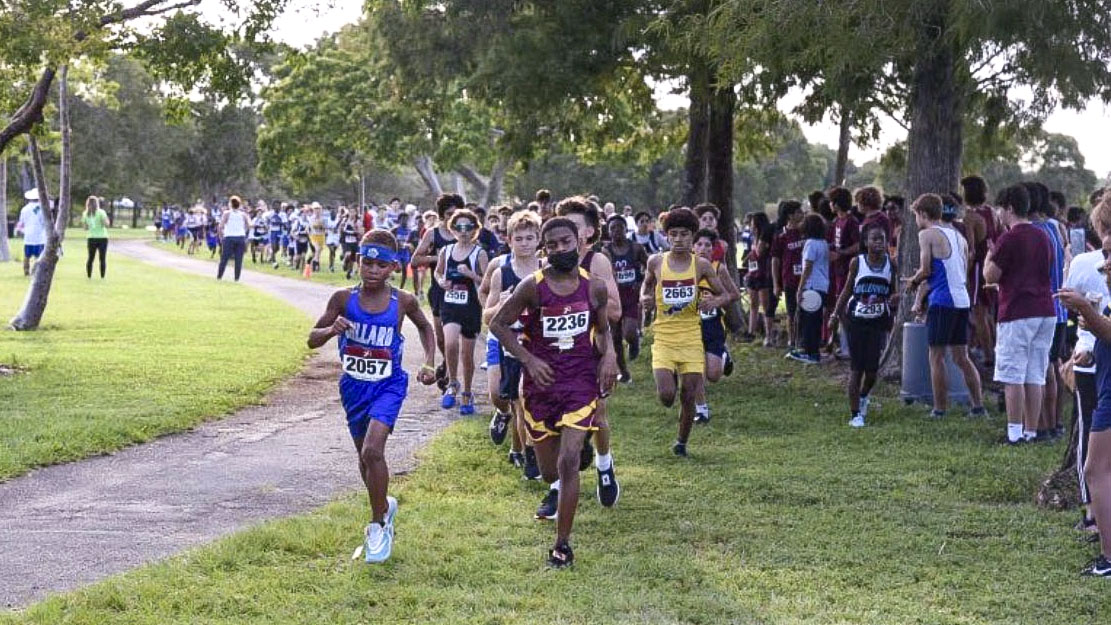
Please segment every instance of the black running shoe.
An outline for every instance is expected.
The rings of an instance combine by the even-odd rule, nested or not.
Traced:
[[[492,417],[489,424],[489,432],[490,438],[494,445],[500,445],[505,441],[508,431],[508,426],[511,416],[510,414],[497,411]]]
[[[1107,577],[1111,577],[1111,562],[1105,556],[1101,555],[1088,564],[1081,572],[1081,576]]]
[[[579,470],[583,471],[590,467],[592,463],[594,455],[594,448],[589,439],[585,440],[581,451]]]
[[[515,451],[510,451],[508,455],[508,462],[518,469],[523,468],[525,463],[525,458],[523,453]]]
[[[562,541],[550,550],[547,562],[549,567],[557,569],[569,567],[573,564],[574,558],[572,550],[567,542]]]
[[[596,491],[597,498],[600,504],[605,507],[613,507],[617,502],[620,496],[620,486],[616,478],[612,463],[610,468],[605,471],[598,470],[598,481]]]
[[[441,392],[446,391],[449,381],[447,377],[446,363],[442,363],[435,369],[436,380],[436,384]]]
[[[640,352],[640,348],[639,339],[629,344],[627,356],[629,361],[635,361],[638,357]]]
[[[687,452],[686,443],[677,441],[673,444],[672,449],[673,453],[678,457],[686,458],[689,457]]]
[[[727,351],[722,354],[723,362],[723,373],[726,377],[731,376],[734,370],[734,362],[731,356]]]
[[[535,514],[536,520],[551,520],[557,518],[559,491],[556,489],[550,489],[540,504]]]
[[[538,480],[540,477],[540,471],[538,466],[534,448],[532,447],[526,446],[524,455],[523,474],[525,480]]]

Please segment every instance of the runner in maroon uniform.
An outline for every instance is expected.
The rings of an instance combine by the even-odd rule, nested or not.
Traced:
[[[974,282],[969,282],[970,289],[975,286],[975,292],[969,294],[973,295],[972,320],[979,345],[984,353],[986,367],[994,366],[994,356],[996,340],[995,329],[995,314],[998,292],[995,288],[987,288],[981,278],[988,251],[1004,231],[991,206],[986,204],[987,188],[986,182],[980,176],[968,176],[961,180],[962,191],[968,212],[977,214],[984,221],[986,236],[984,240],[975,244],[972,249],[972,265],[976,273]]]
[[[778,301],[772,293],[771,250],[774,236],[773,229],[765,213],[757,212],[748,214],[749,225],[753,238],[753,246],[747,258],[747,272],[744,283],[750,294],[750,332],[755,335],[760,316],[759,311],[763,310],[764,347],[772,347],[775,343],[775,318]]]
[[[559,568],[573,564],[573,555],[569,539],[579,496],[579,466],[582,447],[588,432],[594,429],[594,415],[601,393],[611,390],[616,378],[616,367],[612,360],[604,357],[610,346],[609,324],[606,312],[608,296],[606,284],[579,266],[578,231],[572,220],[556,217],[544,224],[541,235],[548,262],[545,268],[522,280],[491,322],[491,329],[504,348],[522,363],[524,370],[523,382],[524,416],[529,437],[533,439],[542,474],[552,487],[537,513],[538,518],[558,518],[555,545],[549,552],[548,565]],[[526,312],[527,318],[519,343],[510,326]]]
[[[829,199],[835,214],[835,218],[829,231],[831,280],[832,284],[830,308],[835,304],[836,296],[843,291],[849,272],[849,264],[861,252],[860,224],[851,214],[852,204],[852,194],[844,187],[836,187],[829,192]],[[838,318],[834,314],[830,319],[829,331],[831,342],[838,332]],[[847,334],[842,331],[840,343],[840,355],[848,357]]]
[[[648,254],[641,245],[627,239],[627,226],[623,216],[616,215],[607,220],[607,228],[610,235],[610,242],[603,247],[603,252],[611,261],[620,299],[621,309],[621,324],[614,324],[612,331],[615,350],[620,376],[619,380],[624,383],[631,383],[631,377],[626,366],[623,341],[629,344],[628,360],[636,360],[640,350],[639,339],[641,317],[639,303],[640,289],[648,259]]]

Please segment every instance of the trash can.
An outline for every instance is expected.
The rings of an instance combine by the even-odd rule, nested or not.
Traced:
[[[905,322],[903,328],[902,347],[902,382],[900,396],[906,404],[921,402],[932,405],[933,401],[928,350],[927,330],[925,324],[913,322]],[[960,369],[954,364],[950,355],[946,352],[946,379],[950,403],[970,404],[970,397]]]

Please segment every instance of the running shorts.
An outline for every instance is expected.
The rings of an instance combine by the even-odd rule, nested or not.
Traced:
[[[344,376],[340,380],[340,391],[341,399],[346,415],[349,432],[354,439],[361,439],[365,437],[371,420],[379,421],[389,427],[392,432],[407,393],[408,381],[408,374],[403,374],[382,382],[370,384]]]
[[[316,252],[318,255],[322,249],[323,250],[325,242],[325,235],[322,234],[318,235],[310,235],[310,241]]]
[[[720,357],[726,350],[726,334],[720,313],[719,316],[709,319],[701,320],[702,343],[706,353]]]
[[[519,360],[504,352],[500,361],[501,377],[499,385],[499,398],[506,400],[513,401],[520,398],[520,383],[522,372],[522,366]]]
[[[269,245],[275,248],[279,247],[281,243],[281,235],[280,231],[273,231],[269,233]]]
[[[956,346],[967,345],[969,308],[956,308],[933,305],[927,309],[926,326],[927,324],[928,346]]]
[[[640,291],[639,286],[632,288],[623,287],[619,286],[618,289],[622,318],[640,320],[640,314],[639,299]]]
[[[868,373],[874,373],[878,371],[882,354],[885,348],[888,334],[883,324],[877,323],[864,323],[850,319],[846,328],[848,348],[852,370]]]
[[[428,291],[428,300],[433,317],[441,317],[441,310],[443,303],[444,291],[435,278],[430,280],[430,285]]]
[[[797,306],[797,288],[785,288],[784,291],[786,310],[787,315],[789,320],[796,318]]]
[[[28,245],[24,244],[24,258],[36,258],[41,257],[44,250],[45,246],[44,244],[32,245]]]
[[[525,395],[523,415],[528,436],[535,443],[553,436],[558,436],[565,427],[586,431],[592,431],[598,429],[594,424],[595,415],[599,400],[596,396],[585,402],[580,394],[561,391],[557,383],[539,393],[535,388]]]
[[[411,251],[407,248],[402,248],[398,253],[398,262],[403,265],[408,265],[411,261]]]
[[[502,357],[500,343],[496,337],[491,334],[487,337],[486,348],[486,362],[489,367],[496,366],[500,364]]]
[[[481,310],[476,302],[463,305],[454,305],[441,303],[440,310],[441,323],[445,326],[453,323],[460,325],[462,337],[469,339],[476,339],[481,329]]]
[[[343,252],[346,254],[358,254],[358,243],[343,243],[342,246]]]
[[[295,243],[295,253],[298,255],[302,255],[307,253],[309,244],[308,241],[302,242],[299,241]]]
[[[701,344],[675,347],[663,344],[658,340],[652,344],[652,368],[669,370],[678,374],[704,374],[705,362],[704,352]]]

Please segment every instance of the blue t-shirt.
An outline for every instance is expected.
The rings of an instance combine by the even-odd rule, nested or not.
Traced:
[[[807,239],[804,244],[802,258],[804,265],[809,261],[812,265],[812,269],[807,281],[802,288],[827,293],[830,287],[829,266],[829,249],[828,242],[823,239]]]
[[[1030,223],[1045,232],[1050,242],[1051,250],[1050,282],[1051,292],[1056,293],[1062,287],[1064,268],[1064,246],[1056,220],[1047,219],[1047,220]],[[1067,319],[1067,311],[1059,299],[1054,298],[1053,302],[1057,323],[1065,323]]]

